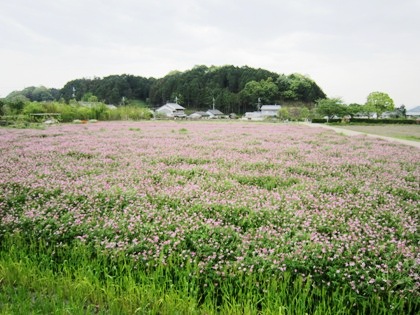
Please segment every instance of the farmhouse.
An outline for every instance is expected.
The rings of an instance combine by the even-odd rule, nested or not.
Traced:
[[[200,111],[196,112],[195,112],[188,116],[191,119],[207,119],[211,116],[206,112]]]
[[[164,114],[165,115],[170,118],[184,118],[187,116],[184,111],[186,109],[180,105],[176,103],[168,103],[156,109],[156,113]]]
[[[260,111],[256,111],[254,112],[246,112],[244,118],[242,119],[247,120],[263,120],[263,116],[262,116]]]
[[[278,112],[281,108],[281,105],[263,105],[261,108],[261,115],[264,117],[276,117],[278,113]]]
[[[272,118],[277,117],[277,115],[280,108],[281,110],[281,105],[262,105],[260,111],[250,112],[246,112],[245,115],[244,119],[249,120],[262,120],[266,118]]]
[[[207,110],[207,112],[206,112],[209,116],[209,118],[225,118],[226,115],[220,111],[216,109],[210,109],[212,110]]]
[[[373,112],[360,112],[358,113],[357,113],[352,117],[357,118],[361,118],[365,119],[372,118],[376,119],[378,118],[377,113]],[[337,119],[339,118],[337,115],[336,118],[333,119]]]

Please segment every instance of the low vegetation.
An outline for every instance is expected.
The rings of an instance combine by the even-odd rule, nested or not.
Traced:
[[[68,104],[61,102],[24,102],[21,106],[20,110],[16,109],[15,105],[6,102],[3,106],[4,115],[0,117],[0,121],[5,125],[11,125],[17,127],[27,127],[38,123],[51,122],[66,122],[96,120],[105,121],[114,120],[150,120],[153,116],[153,112],[143,104],[129,105],[116,107],[108,106],[100,102],[86,102],[84,103],[72,102]]]
[[[84,125],[64,124],[41,130],[0,128],[0,308],[3,313],[144,314],[413,314],[420,308],[418,251],[419,233],[419,161],[416,149],[372,138],[351,138],[326,130],[295,125],[212,122],[166,122],[102,122]]]

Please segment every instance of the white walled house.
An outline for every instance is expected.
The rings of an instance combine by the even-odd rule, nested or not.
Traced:
[[[187,116],[184,111],[186,109],[180,105],[176,103],[168,103],[156,109],[156,113],[164,114],[165,115],[170,118],[184,118]]]
[[[262,105],[260,111],[250,112],[246,112],[245,115],[244,119],[247,120],[263,120],[266,118],[270,118],[277,117],[279,109],[281,109],[281,105]]]
[[[263,116],[262,116],[260,111],[256,111],[254,112],[246,112],[244,117],[242,118],[245,120],[259,120],[257,121],[263,120]]]
[[[281,108],[281,105],[263,105],[261,108],[261,115],[264,117],[276,117],[278,116],[278,112]]]

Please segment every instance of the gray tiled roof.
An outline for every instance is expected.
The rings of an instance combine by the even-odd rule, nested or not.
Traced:
[[[214,115],[224,115],[222,112],[216,109],[212,110],[208,110],[207,113],[210,113]]]

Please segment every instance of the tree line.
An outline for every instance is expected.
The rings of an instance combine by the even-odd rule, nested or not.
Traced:
[[[286,103],[299,104],[312,108],[317,100],[326,98],[325,92],[309,77],[299,74],[280,74],[263,69],[258,69],[246,66],[240,67],[229,65],[221,67],[200,65],[184,72],[174,71],[159,79],[123,74],[91,79],[87,78],[77,79],[68,82],[60,89],[42,87],[28,87],[21,91],[15,91],[9,94],[5,99],[11,106],[17,109],[22,108],[26,101],[38,102],[57,101],[68,103],[72,100],[81,101],[97,101],[118,106],[134,100],[138,100],[152,108],[177,100],[179,104],[192,109],[209,109],[214,103],[216,108],[226,113],[234,112],[240,114],[257,108],[258,99],[263,104],[282,104]]]
[[[404,105],[396,108],[393,100],[387,93],[376,91],[370,93],[367,97],[366,102],[362,104],[353,103],[349,104],[345,104],[340,98],[327,98],[318,100],[315,108],[318,115],[326,117],[330,119],[337,117],[341,118],[347,116],[351,118],[361,115],[367,118],[378,118],[386,112],[390,113],[390,118],[406,118],[406,109]]]

